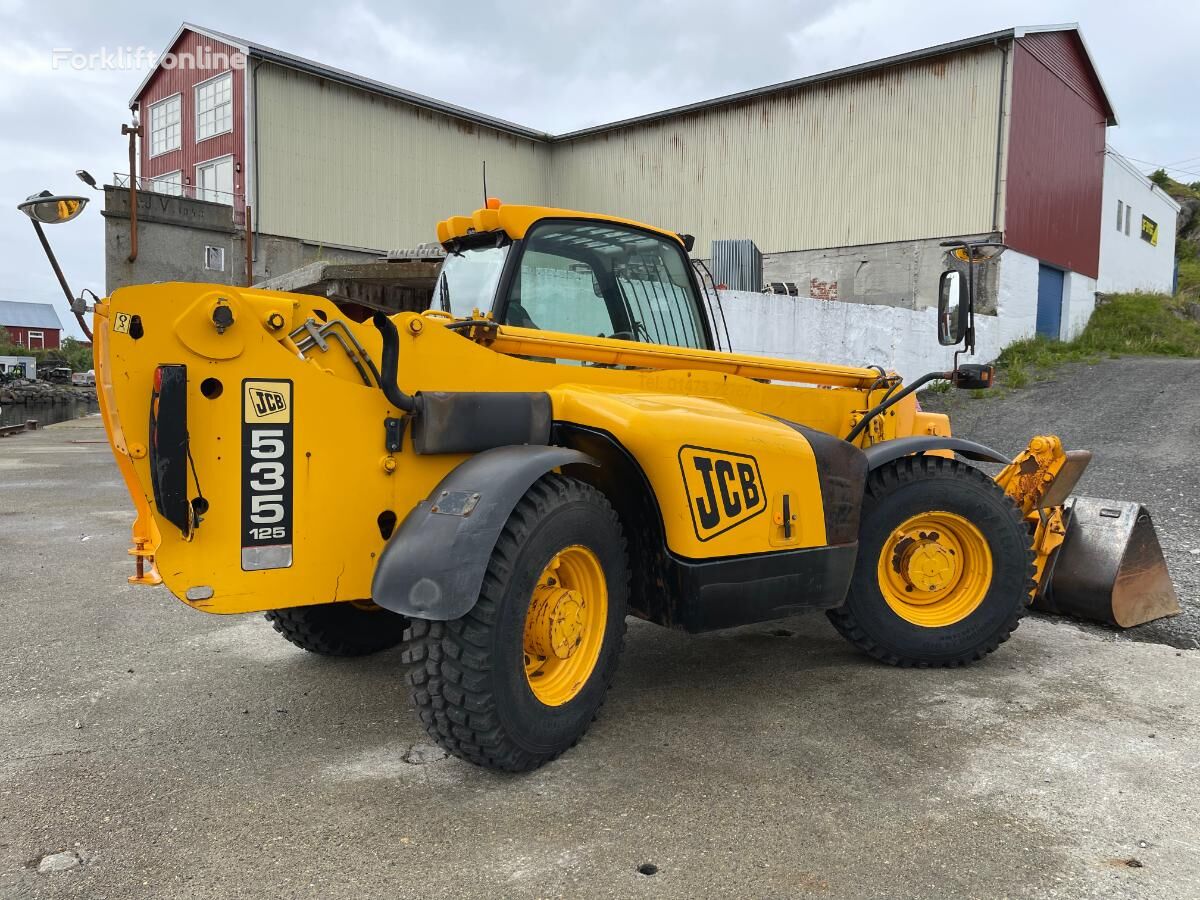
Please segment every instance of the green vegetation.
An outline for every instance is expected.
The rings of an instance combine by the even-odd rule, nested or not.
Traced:
[[[33,356],[39,369],[69,366],[73,372],[85,372],[94,368],[92,348],[72,338],[64,338],[60,349],[42,350],[30,350],[13,343],[6,330],[0,327],[0,355]]]
[[[1200,321],[1193,319],[1198,305],[1182,296],[1134,293],[1110,296],[1098,305],[1088,325],[1079,337],[1069,342],[1054,341],[1040,336],[1016,342],[1005,348],[996,361],[1004,385],[1013,388],[1025,387],[1039,375],[1064,362],[1078,361],[1095,362],[1102,356],[1139,355],[1156,355],[1200,358]]]
[[[1178,295],[1187,299],[1200,299],[1200,181],[1185,184],[1174,180],[1160,168],[1148,177],[1183,207],[1178,224],[1178,235],[1175,254],[1179,265]]]

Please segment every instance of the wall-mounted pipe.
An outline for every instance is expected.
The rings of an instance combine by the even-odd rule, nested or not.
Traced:
[[[137,229],[137,200],[136,139],[142,135],[144,129],[138,123],[135,113],[132,126],[123,123],[121,127],[121,133],[129,137],[129,175],[130,253],[127,258],[128,263],[136,262],[138,254]]]

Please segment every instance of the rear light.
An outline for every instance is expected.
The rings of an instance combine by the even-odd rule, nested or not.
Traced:
[[[150,435],[149,460],[151,471],[151,483],[155,504],[160,514],[179,528],[185,537],[189,536],[195,524],[191,504],[188,499],[188,478],[189,456],[187,421],[187,367],[183,365],[163,365],[156,368],[153,381],[149,428]]]

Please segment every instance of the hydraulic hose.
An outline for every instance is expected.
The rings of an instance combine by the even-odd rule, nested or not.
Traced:
[[[400,389],[396,380],[399,358],[399,337],[395,325],[389,317],[381,312],[375,312],[372,322],[381,335],[382,341],[382,354],[379,368],[380,386],[388,401],[397,408],[407,413],[414,412],[416,404],[413,396],[407,394]]]
[[[863,417],[850,431],[844,439],[848,442],[853,442],[866,428],[873,419],[888,408],[926,384],[932,380],[951,380],[954,373],[940,372],[931,372],[922,376],[898,392],[889,396],[866,413]]]

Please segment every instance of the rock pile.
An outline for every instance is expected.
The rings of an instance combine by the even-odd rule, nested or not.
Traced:
[[[0,386],[0,405],[42,404],[67,403],[73,401],[96,401],[96,389],[92,387],[75,387],[67,385],[53,384],[41,381],[17,381]]]

